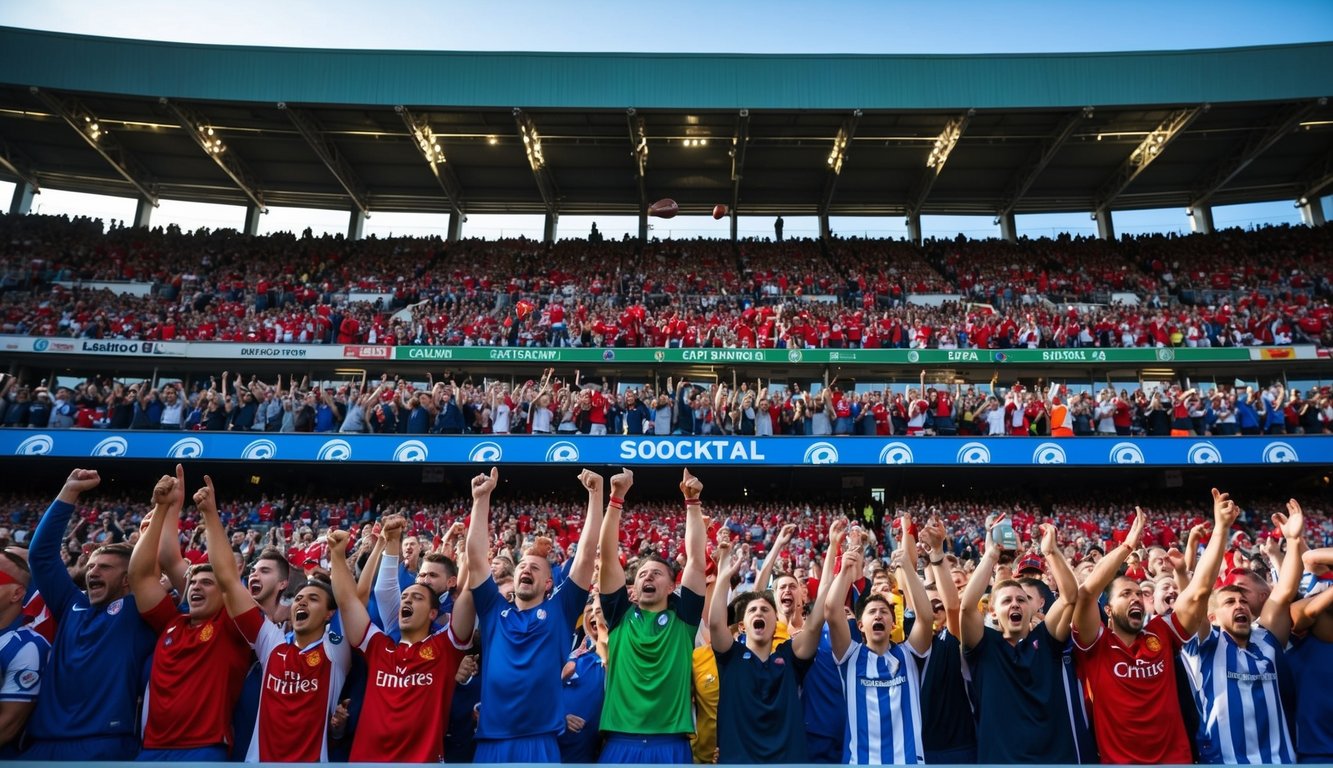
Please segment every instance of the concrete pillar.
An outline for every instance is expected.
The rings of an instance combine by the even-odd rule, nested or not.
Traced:
[[[908,239],[913,243],[917,245],[921,245],[923,241],[921,227],[921,218],[919,213],[909,213],[906,221],[908,233]]]
[[[461,238],[462,230],[462,226],[466,218],[466,216],[457,211],[451,211],[449,215],[447,238],[447,242],[456,242]]]
[[[1313,198],[1302,198],[1299,206],[1301,211],[1302,220],[1305,225],[1312,227],[1320,227],[1326,224],[1326,219],[1321,199],[1317,197]]]
[[[545,217],[544,234],[543,238],[545,243],[554,243],[557,236],[558,224],[558,213],[554,211],[548,211]]]
[[[831,237],[831,231],[828,213],[820,213],[818,217],[820,240],[828,241]]]
[[[365,219],[367,218],[365,213],[360,208],[354,208],[350,211],[347,235],[347,240],[358,240],[362,238]]]
[[[27,215],[31,210],[35,190],[31,185],[24,181],[20,181],[16,183],[9,210],[10,215]]]
[[[247,235],[253,236],[257,235],[260,216],[261,212],[259,208],[253,204],[246,207],[243,232]]]
[[[1017,241],[1016,222],[1016,217],[1014,213],[1010,212],[999,217],[999,222],[1001,237],[1006,241],[1013,243]]]
[[[1214,232],[1214,228],[1213,215],[1211,206],[1200,206],[1190,209],[1189,213],[1191,228],[1192,232],[1200,234],[1210,234]]]
[[[1115,240],[1115,234],[1112,213],[1109,209],[1094,211],[1093,218],[1097,221],[1098,237],[1105,240]]]
[[[139,199],[137,202],[133,226],[136,228],[148,228],[150,225],[152,212],[155,205],[144,199]]]

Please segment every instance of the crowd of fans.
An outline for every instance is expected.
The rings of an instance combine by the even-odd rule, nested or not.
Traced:
[[[382,376],[378,382],[314,382],[279,376],[270,382],[225,371],[207,380],[122,382],[106,377],[91,377],[72,386],[51,386],[6,375],[0,382],[0,425],[12,428],[84,428],[346,433],[819,436],[834,435],[887,436],[1225,436],[1241,434],[1326,434],[1333,431],[1333,387],[1289,390],[1278,381],[1265,388],[1217,383],[1188,388],[1179,384],[1120,389],[1063,383],[952,385],[927,383],[925,371],[915,385],[891,387],[787,383],[696,381],[668,376],[665,382],[624,384],[574,375],[564,378],[547,368],[539,379],[513,382],[466,377],[414,382]]]
[[[1333,263],[1329,228],[1279,227],[1188,237],[1143,236],[1112,241],[1078,238],[1001,241],[938,240],[919,248],[901,241],[855,239],[727,242],[707,240],[652,242],[564,240],[549,246],[530,240],[444,242],[436,238],[347,239],[288,235],[248,237],[231,230],[184,233],[175,228],[103,230],[100,221],[49,216],[0,216],[0,332],[43,336],[276,343],[861,348],[955,348],[1237,346],[1333,342]],[[149,287],[142,297],[87,285],[99,281],[131,281]],[[1112,295],[1134,295],[1128,303],[1112,303]]]

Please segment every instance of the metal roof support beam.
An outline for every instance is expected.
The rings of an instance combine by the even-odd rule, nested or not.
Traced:
[[[404,105],[395,106],[395,112],[399,114],[418,149],[422,154],[449,204],[451,214],[464,215],[464,203],[462,189],[452,169],[447,163],[443,152],[427,120],[414,115]]]
[[[738,112],[736,127],[733,134],[732,145],[729,154],[731,161],[731,171],[730,178],[732,185],[732,191],[729,212],[731,241],[735,242],[738,238],[738,214],[740,185],[743,179],[746,150],[749,139],[749,131],[750,114],[748,109],[742,109]]]
[[[1150,164],[1163,155],[1172,142],[1196,119],[1209,109],[1210,105],[1206,104],[1196,107],[1179,109],[1169,115],[1166,119],[1150,132],[1133,152],[1101,186],[1094,197],[1094,208],[1096,212],[1108,211],[1114,201]]]
[[[1318,197],[1301,198],[1305,201],[1298,204],[1301,212],[1303,222],[1308,226],[1313,227],[1321,227],[1325,225],[1327,220],[1322,207],[1322,200]]]
[[[232,181],[262,213],[267,213],[267,208],[263,200],[263,194],[253,176],[239,157],[227,147],[208,119],[202,114],[162,97],[158,102],[178,123],[198,146]]]
[[[628,133],[632,148],[631,155],[635,159],[636,177],[636,183],[639,200],[639,208],[646,211],[648,204],[646,190],[646,170],[649,152],[644,119],[637,115],[637,110],[631,107],[626,110]]]
[[[549,218],[551,214],[558,213],[559,201],[558,191],[544,157],[540,134],[531,118],[519,108],[513,108],[513,114],[524,146],[524,150]],[[642,208],[646,209],[646,203]]]
[[[61,97],[33,86],[29,91],[49,109],[60,116],[81,138],[139,192],[140,196],[154,207],[158,206],[157,184],[145,167],[127,151],[116,140],[99,122],[94,114],[73,97]]]
[[[1301,122],[1311,113],[1327,104],[1327,98],[1321,98],[1317,100],[1290,105],[1276,114],[1266,127],[1251,133],[1242,147],[1226,159],[1207,176],[1194,186],[1189,207],[1195,208],[1205,204],[1255,160],[1284,137],[1299,129]]]
[[[1033,153],[1025,164],[1005,187],[1004,197],[997,208],[997,218],[1002,224],[1004,219],[1012,214],[1016,206],[1084,120],[1090,118],[1094,111],[1092,107],[1084,107],[1081,111],[1067,116]]]
[[[1324,189],[1333,184],[1333,152],[1329,152],[1319,161],[1312,165],[1302,180],[1297,183],[1299,194],[1298,205],[1304,205],[1306,201],[1319,195]]]
[[[321,126],[310,111],[290,107],[284,102],[278,102],[278,109],[285,112],[290,120],[317,156],[348,194],[354,206],[365,216],[369,216],[369,195],[350,163],[345,158],[333,141],[327,137]]]
[[[36,192],[35,188],[25,181],[20,181],[15,186],[9,209],[9,215],[25,215],[29,213],[31,209],[34,196]]]
[[[262,211],[256,206],[250,205],[246,207],[243,229],[244,234],[255,237],[258,233],[259,218]]]
[[[847,151],[854,136],[862,114],[862,110],[858,109],[843,121],[834,140],[833,146],[826,160],[827,172],[818,211],[821,217],[827,217],[833,199],[837,181],[847,157]]]
[[[951,153],[965,131],[976,111],[969,108],[967,112],[950,120],[935,139],[922,176],[914,187],[907,207],[910,231],[910,220],[917,220],[917,236],[913,242],[920,242],[919,214],[933,187],[944,167]]]
[[[1214,220],[1211,206],[1205,205],[1200,205],[1189,208],[1187,214],[1190,219],[1191,229],[1192,233],[1205,234],[1210,234],[1214,232]]]
[[[24,184],[31,188],[34,193],[40,192],[40,186],[33,171],[31,162],[15,147],[0,137],[0,168],[17,177]]]

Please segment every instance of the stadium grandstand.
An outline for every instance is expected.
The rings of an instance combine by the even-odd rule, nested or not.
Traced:
[[[0,639],[0,754],[25,761],[629,763],[1333,763],[1333,360],[1333,229],[1325,221],[1333,167],[1333,42],[1165,52],[919,56],[412,52],[181,44],[0,27],[0,180],[15,186],[0,232]],[[119,221],[36,212],[43,189],[133,198],[135,215]],[[236,226],[191,231],[152,220],[163,200],[235,205]],[[269,206],[346,212],[346,231],[258,234]],[[1214,227],[1213,207],[1276,201],[1299,208],[1303,224]],[[434,214],[449,223],[443,236],[363,237],[367,218],[381,212]],[[1117,234],[1115,214],[1171,207],[1187,212],[1192,234]],[[543,237],[468,238],[468,215],[542,215]],[[1094,219],[1097,235],[1020,236],[1017,216],[1075,212]],[[993,216],[999,238],[925,237],[923,215]],[[729,238],[669,238],[653,224],[676,214],[729,220]],[[839,236],[832,219],[891,216],[907,221],[905,239]],[[560,217],[634,216],[637,233],[567,237]],[[817,237],[783,235],[783,217],[817,220]],[[742,236],[748,219],[772,222],[772,236]]]

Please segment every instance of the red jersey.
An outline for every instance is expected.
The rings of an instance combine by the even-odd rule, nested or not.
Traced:
[[[396,762],[439,763],[444,753],[444,739],[458,667],[468,646],[459,647],[448,628],[414,644],[396,642],[372,625],[360,646],[366,661],[368,678],[364,702],[349,759],[353,762]]]
[[[1189,764],[1192,760],[1189,739],[1182,724],[1180,705],[1176,686],[1175,657],[1188,638],[1174,615],[1153,617],[1139,634],[1132,646],[1126,647],[1116,635],[1105,627],[1099,627],[1097,635],[1086,647],[1075,629],[1074,642],[1078,673],[1093,707],[1092,719],[1102,762],[1124,764]]]
[[[232,712],[253,659],[250,648],[225,610],[196,624],[178,610],[175,601],[168,595],[141,617],[158,635],[149,683],[143,743],[146,749],[186,749],[233,743]]]
[[[246,762],[328,762],[326,730],[351,663],[351,649],[343,638],[327,631],[320,640],[304,648],[298,646],[275,624],[267,620],[257,606],[235,618],[235,624],[262,663],[262,687],[255,731],[247,753]]]

